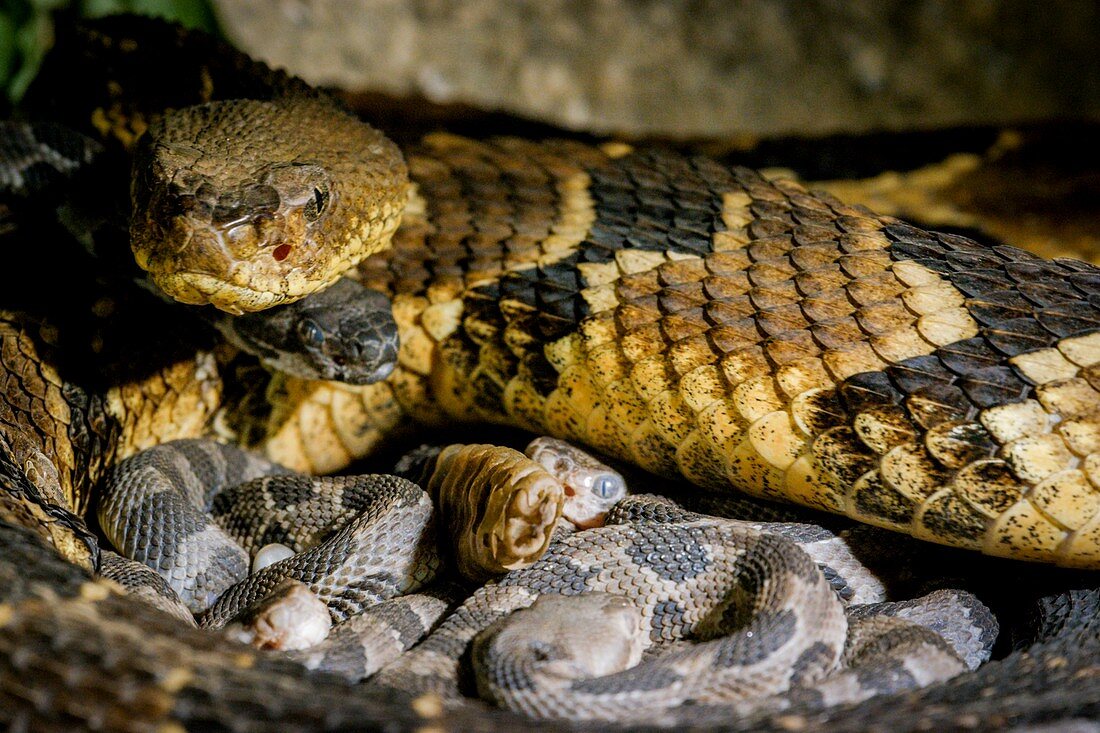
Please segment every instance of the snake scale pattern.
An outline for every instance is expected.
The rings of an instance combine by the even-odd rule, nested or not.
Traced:
[[[4,309],[0,332],[4,384],[0,402],[0,720],[17,727],[161,729],[358,728],[368,719],[399,727],[484,731],[515,722],[499,712],[440,708],[428,698],[399,701],[380,689],[351,695],[324,677],[301,676],[297,667],[224,642],[117,595],[87,572],[101,564],[96,538],[84,522],[96,485],[117,460],[167,440],[214,435],[236,438],[291,469],[337,471],[413,423],[493,422],[574,440],[658,474],[681,476],[700,488],[791,501],[938,542],[1007,557],[1095,569],[1100,551],[1100,370],[1099,270],[1073,261],[1048,262],[1009,247],[985,247],[957,236],[928,232],[745,169],[667,152],[512,139],[478,141],[437,134],[405,153],[412,185],[392,246],[362,261],[353,275],[391,298],[401,340],[397,369],[382,383],[358,387],[273,374],[241,380],[242,363],[225,349],[172,336],[170,350],[146,336],[169,321],[168,311],[133,312],[120,294],[106,300],[92,283],[73,293],[114,318],[89,353],[79,315]],[[851,730],[948,727],[980,728],[1099,714],[1097,592],[1074,589],[1039,600],[1036,638],[1030,648],[915,694],[876,696],[856,707],[749,711],[739,719],[709,719],[704,705],[696,722],[735,728]],[[146,43],[131,27],[93,32],[95,59],[120,51],[133,63]],[[211,85],[206,59],[227,58],[225,49],[186,60]],[[739,547],[715,524],[717,554]],[[659,532],[646,524],[644,529],[604,528],[602,535]],[[93,100],[87,115],[101,121],[110,109]],[[211,89],[197,89],[193,102],[209,100]]]

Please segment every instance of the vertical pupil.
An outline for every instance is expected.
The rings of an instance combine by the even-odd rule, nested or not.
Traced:
[[[608,499],[620,493],[623,489],[621,485],[621,479],[614,475],[602,475],[595,480],[593,486],[593,491],[600,497],[604,499]]]
[[[316,220],[322,213],[327,203],[328,197],[327,191],[319,187],[315,187],[312,198],[305,203],[303,211],[306,218],[311,221]]]

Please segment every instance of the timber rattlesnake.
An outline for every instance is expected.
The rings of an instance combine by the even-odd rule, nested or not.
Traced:
[[[0,627],[0,690],[12,720],[140,726],[146,722],[344,727],[383,717],[411,726],[434,712],[429,702],[402,708],[383,695],[349,696],[315,679],[288,677],[286,666],[218,643],[112,595],[14,524],[34,527],[75,563],[95,563],[95,544],[80,518],[105,467],[137,449],[170,439],[233,430],[288,467],[335,471],[411,419],[430,424],[458,420],[503,422],[583,442],[657,473],[680,474],[701,486],[794,500],[931,539],[1002,555],[1094,567],[1100,523],[1094,433],[1100,347],[1095,268],[1067,261],[1049,263],[1009,248],[985,248],[958,237],[930,233],[747,171],[669,153],[508,139],[478,142],[439,134],[407,153],[414,189],[392,248],[362,262],[357,278],[390,296],[402,339],[398,368],[385,382],[361,388],[275,376],[261,383],[236,384],[233,362],[216,350],[177,347],[125,372],[101,358],[73,368],[73,336],[27,312],[4,313],[3,491]],[[1095,705],[1093,592],[1068,593],[1041,607],[1060,621],[1043,626],[1053,635],[1032,649],[912,696],[874,698],[858,708],[744,718],[738,726],[830,721],[834,728],[866,729],[868,720],[890,720],[890,727],[1045,719],[1068,706],[1087,716]],[[133,56],[146,42],[126,31],[92,34],[92,57]],[[458,710],[438,724],[470,730],[490,728],[498,718]],[[992,699],[976,693],[1010,684],[1025,690]],[[126,345],[134,323],[120,320],[111,336]],[[83,118],[116,112],[92,102]],[[286,697],[269,696],[264,685],[276,679]]]

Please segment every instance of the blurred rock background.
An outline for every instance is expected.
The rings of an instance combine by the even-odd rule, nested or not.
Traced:
[[[247,0],[215,0],[225,34],[248,51],[315,82],[350,89],[421,95],[433,101],[459,101],[545,120],[574,129],[681,136],[753,134],[810,134],[1030,121],[1060,117],[1100,117],[1100,4],[1086,0],[759,0],[751,3],[722,0],[279,0],[261,4]]]
[[[584,131],[707,137],[903,130],[1058,119],[1100,119],[1100,4],[1090,0],[665,0],[164,0],[0,0],[0,79],[16,97],[32,75],[38,57],[50,41],[50,14],[59,11],[80,15],[132,12],[155,14],[221,33],[246,51],[319,84],[497,109]]]

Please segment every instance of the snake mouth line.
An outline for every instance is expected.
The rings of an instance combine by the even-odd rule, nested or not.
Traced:
[[[233,315],[264,310],[277,305],[293,302],[308,295],[304,293],[294,295],[249,287],[232,283],[205,273],[189,271],[166,274],[151,273],[152,280],[168,295],[179,302],[195,305],[209,304]]]
[[[393,361],[384,363],[364,378],[347,381],[351,384],[359,386],[376,383],[384,380],[390,376],[396,369],[396,361]]]

